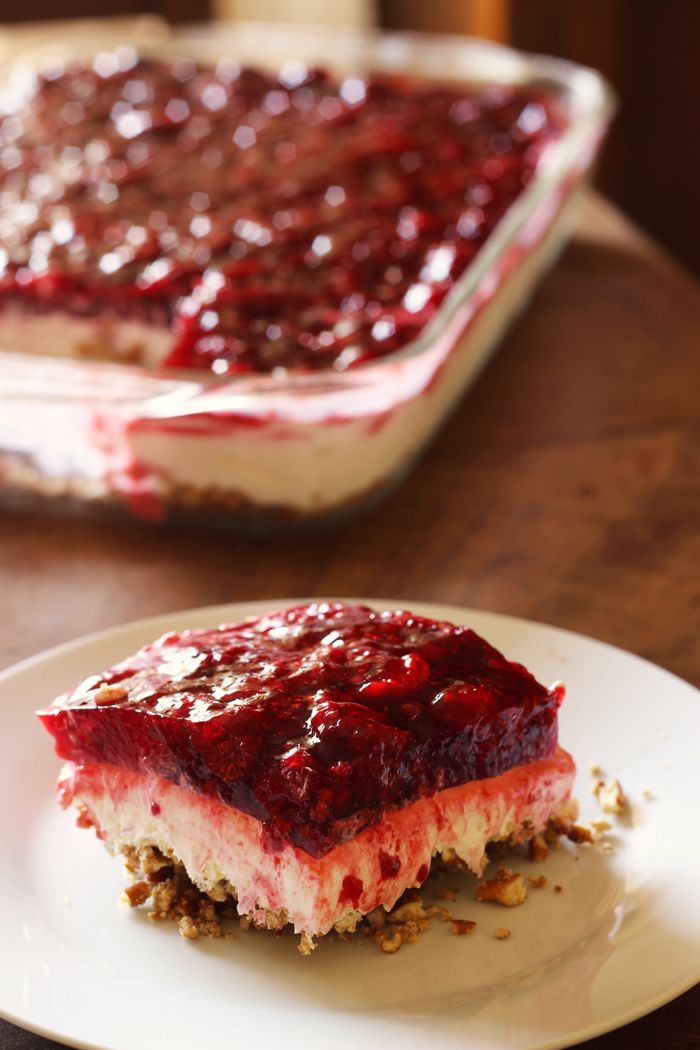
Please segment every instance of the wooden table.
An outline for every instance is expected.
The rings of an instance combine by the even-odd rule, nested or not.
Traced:
[[[443,433],[400,491],[370,515],[332,534],[285,542],[259,543],[219,536],[5,514],[0,520],[0,666],[83,633],[136,618],[192,606],[270,597],[362,595],[463,604],[531,618],[595,636],[643,655],[700,686],[700,296],[693,282],[607,204],[593,197],[586,205],[576,237]],[[586,1045],[597,1050],[690,1048],[700,1046],[700,987],[648,1017]],[[35,1050],[56,1045],[0,1020],[0,1048]]]

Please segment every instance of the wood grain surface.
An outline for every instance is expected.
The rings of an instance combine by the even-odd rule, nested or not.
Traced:
[[[595,636],[640,654],[700,686],[700,295],[692,280],[607,204],[593,197],[586,203],[576,236],[441,435],[401,489],[375,511],[333,533],[286,541],[255,542],[219,535],[5,513],[0,518],[0,666],[70,638],[132,619],[193,606],[250,599],[361,595],[462,604],[523,616]],[[594,1050],[700,1048],[700,987],[646,1018],[585,1045]],[[42,1050],[55,1044],[0,1021],[0,1048]]]

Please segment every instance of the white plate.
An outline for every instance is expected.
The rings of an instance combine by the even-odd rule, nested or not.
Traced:
[[[225,942],[184,942],[173,925],[152,926],[141,914],[115,904],[124,881],[121,868],[53,802],[53,782],[59,765],[32,711],[88,673],[101,670],[167,629],[217,625],[286,602],[268,602],[210,608],[159,617],[92,636],[31,659],[0,676],[0,814],[2,854],[0,869],[0,1013],[13,1021],[76,1046],[139,1050],[148,1045],[167,1048],[273,1046],[336,1049],[385,1046],[531,1050],[566,1046],[624,1024],[678,995],[700,979],[700,877],[693,806],[700,797],[700,696],[690,685],[631,655],[592,640],[546,626],[477,611],[409,603],[418,612],[469,624],[513,658],[525,662],[541,680],[565,679],[569,691],[561,715],[560,739],[574,754],[581,769],[577,789],[586,818],[601,817],[589,793],[590,767],[596,763],[621,781],[632,802],[631,821],[615,828],[613,854],[589,847],[556,851],[542,866],[521,862],[522,871],[547,872],[549,887],[532,892],[524,907],[509,911],[471,903],[468,891],[454,907],[458,914],[479,920],[470,937],[455,937],[441,924],[395,956],[384,956],[371,944],[322,943],[309,960],[297,956],[293,939],[250,933]],[[496,941],[493,931],[504,924],[513,931],[509,941]]]

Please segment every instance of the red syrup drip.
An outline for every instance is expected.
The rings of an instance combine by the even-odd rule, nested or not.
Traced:
[[[381,876],[384,879],[393,878],[399,871],[401,867],[400,859],[396,856],[380,851],[379,856],[379,864]]]
[[[364,888],[362,880],[351,874],[344,877],[339,898],[339,904],[348,904],[357,909]]]

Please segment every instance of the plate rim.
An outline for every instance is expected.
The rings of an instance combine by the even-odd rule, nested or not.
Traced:
[[[615,654],[622,654],[700,694],[700,686],[632,650],[625,649],[598,637],[544,621],[477,607],[410,599],[406,601],[376,596],[370,598],[361,596],[323,596],[254,599],[189,607],[120,622],[112,626],[86,633],[36,652],[0,669],[0,682],[45,661],[129,630],[139,630],[166,618],[180,618],[192,614],[203,615],[226,609],[249,607],[267,608],[271,611],[289,605],[330,602],[357,603],[411,611],[424,616],[429,608],[487,617],[527,627],[532,626],[549,630],[569,638],[582,639]],[[251,611],[248,615],[258,615]]]

